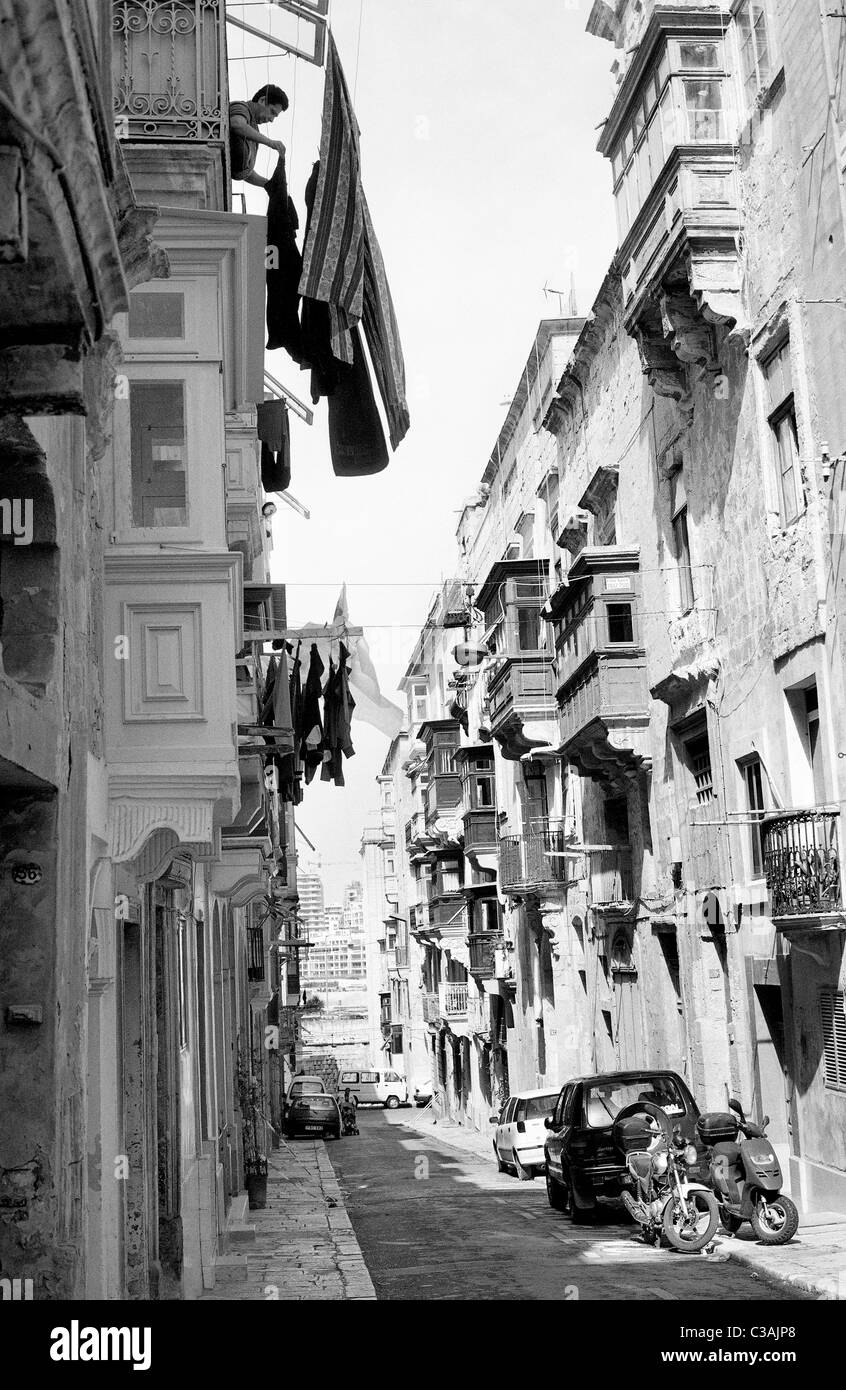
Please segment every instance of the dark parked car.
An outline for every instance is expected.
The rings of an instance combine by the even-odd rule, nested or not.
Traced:
[[[700,1111],[684,1081],[674,1072],[639,1070],[604,1074],[570,1079],[560,1091],[553,1114],[546,1122],[548,1133],[544,1146],[546,1187],[549,1203],[555,1210],[568,1211],[574,1223],[592,1220],[599,1202],[620,1201],[621,1179],[627,1174],[623,1157],[612,1141],[611,1132],[615,1117],[623,1107],[639,1101],[649,1101],[662,1107],[674,1128],[677,1124],[685,1138],[696,1144],[704,1159],[704,1150],[694,1128]]]
[[[319,1136],[339,1139],[341,1135],[341,1117],[339,1107],[334,1097],[327,1095],[307,1095],[294,1099],[288,1110],[285,1123],[285,1131],[289,1138],[301,1135],[308,1137]]]

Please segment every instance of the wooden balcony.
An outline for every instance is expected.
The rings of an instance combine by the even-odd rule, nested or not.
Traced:
[[[535,722],[555,718],[555,701],[552,666],[549,654],[535,651],[522,653],[506,658],[490,683],[489,692],[492,731],[495,736],[505,723],[516,715],[523,722]]]
[[[570,568],[568,587],[556,595],[552,606],[556,632],[557,696],[562,747],[584,777],[627,774],[646,765],[645,744],[639,731],[648,727],[649,711],[645,656],[640,628],[639,601],[639,550],[616,545],[584,549]]]
[[[496,813],[492,810],[467,810],[463,816],[465,852],[495,852],[497,843],[496,828]]]
[[[442,1016],[441,1009],[440,997],[439,993],[431,992],[425,992],[422,997],[422,1004],[423,1018],[425,1023],[437,1024]]]
[[[843,901],[838,831],[839,811],[831,809],[814,809],[773,814],[764,819],[761,832],[765,873],[771,896],[771,912],[774,920],[824,918],[833,914],[842,914]]]
[[[470,973],[477,979],[489,979],[494,978],[496,973],[495,960],[497,950],[501,950],[503,945],[503,935],[498,932],[471,933],[468,938],[470,962]]]

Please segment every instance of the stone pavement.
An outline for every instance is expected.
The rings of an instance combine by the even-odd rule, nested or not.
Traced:
[[[451,1147],[490,1160],[493,1166],[493,1142],[494,1126],[490,1126],[490,1136],[483,1135],[469,1126],[463,1126],[439,1115],[432,1105],[421,1108],[404,1108],[391,1112],[386,1112],[386,1116],[392,1124],[404,1125],[419,1133],[430,1134],[440,1142]]]
[[[736,1236],[730,1237],[720,1229],[713,1253],[706,1257],[712,1261],[730,1260],[746,1266],[767,1283],[786,1288],[792,1287],[826,1300],[846,1300],[846,1214],[833,1212],[804,1212],[800,1211],[800,1228],[795,1238],[785,1247],[764,1246],[758,1243],[749,1225],[744,1225]],[[469,1128],[440,1117],[431,1107],[414,1111],[403,1109],[390,1116],[392,1124],[406,1125],[416,1132],[430,1134],[443,1144],[487,1159],[494,1166],[492,1139]]]
[[[266,1209],[244,1212],[242,1221],[230,1220],[225,1252],[216,1261],[215,1288],[204,1293],[201,1300],[235,1301],[374,1300],[376,1295],[322,1140],[282,1140],[280,1149],[270,1154]]]

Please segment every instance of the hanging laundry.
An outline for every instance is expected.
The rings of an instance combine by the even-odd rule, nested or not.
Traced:
[[[302,800],[302,786],[301,781],[303,772],[302,751],[303,730],[302,726],[303,712],[303,704],[301,680],[301,662],[300,658],[301,642],[298,642],[293,658],[289,683],[289,699],[294,745],[294,755],[288,762],[285,772],[285,776],[280,784],[280,793],[283,800],[298,805]]]
[[[362,321],[389,422],[392,446],[396,448],[409,428],[410,419],[405,394],[405,372],[397,324],[380,249],[376,239],[361,182],[358,126],[334,39],[329,35],[319,167],[314,189],[313,207],[305,238],[300,294],[328,305],[330,350],[337,360],[355,368],[354,326]]]
[[[294,754],[294,735],[290,697],[289,674],[286,653],[284,649],[278,655],[278,660],[273,695],[273,723],[277,731],[275,735],[276,746],[280,754],[289,753]]]
[[[296,363],[302,361],[302,334],[298,315],[299,301],[299,284],[302,268],[302,257],[295,240],[299,222],[295,206],[289,195],[284,153],[279,159],[268,185],[266,286],[267,290],[267,349],[272,350],[284,348]]]
[[[262,486],[265,492],[284,492],[291,483],[290,427],[287,409],[282,401],[262,402],[258,407],[258,434],[261,441],[261,474]]]
[[[363,308],[363,326],[378,385],[387,416],[392,447],[396,449],[410,428],[410,416],[406,395],[405,369],[397,320],[380,247],[374,232],[366,199],[362,194],[365,221],[364,260],[365,274]]]
[[[321,773],[321,781],[334,781],[335,786],[344,786],[343,759],[354,756],[354,749],[351,738],[351,726],[352,714],[355,704],[349,689],[347,667],[349,653],[342,641],[339,645],[339,660],[337,668],[330,657],[329,677],[324,692],[324,716],[325,748]]]
[[[333,470],[337,476],[348,477],[369,475],[383,470],[389,462],[389,453],[374,395],[359,329],[352,329],[354,365],[338,364],[338,382],[328,398],[328,419],[330,448]]]
[[[259,440],[267,445],[274,454],[282,449],[288,431],[287,408],[284,401],[273,399],[257,403],[257,432]]]
[[[309,669],[303,696],[302,719],[302,735],[300,747],[300,753],[305,769],[305,779],[307,784],[311,782],[323,759],[324,741],[324,730],[320,704],[322,692],[322,678],[325,668],[318,651],[316,644],[312,643]]]

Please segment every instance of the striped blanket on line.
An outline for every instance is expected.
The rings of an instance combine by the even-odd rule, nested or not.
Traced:
[[[375,235],[361,180],[358,125],[334,39],[329,34],[320,153],[320,167],[309,231],[303,251],[303,268],[299,289],[302,296],[328,303],[330,309],[332,350],[340,362],[353,363],[352,328],[361,321],[387,416],[392,447],[397,447],[409,429],[410,419],[406,396],[405,368],[396,317],[381,251]]]

